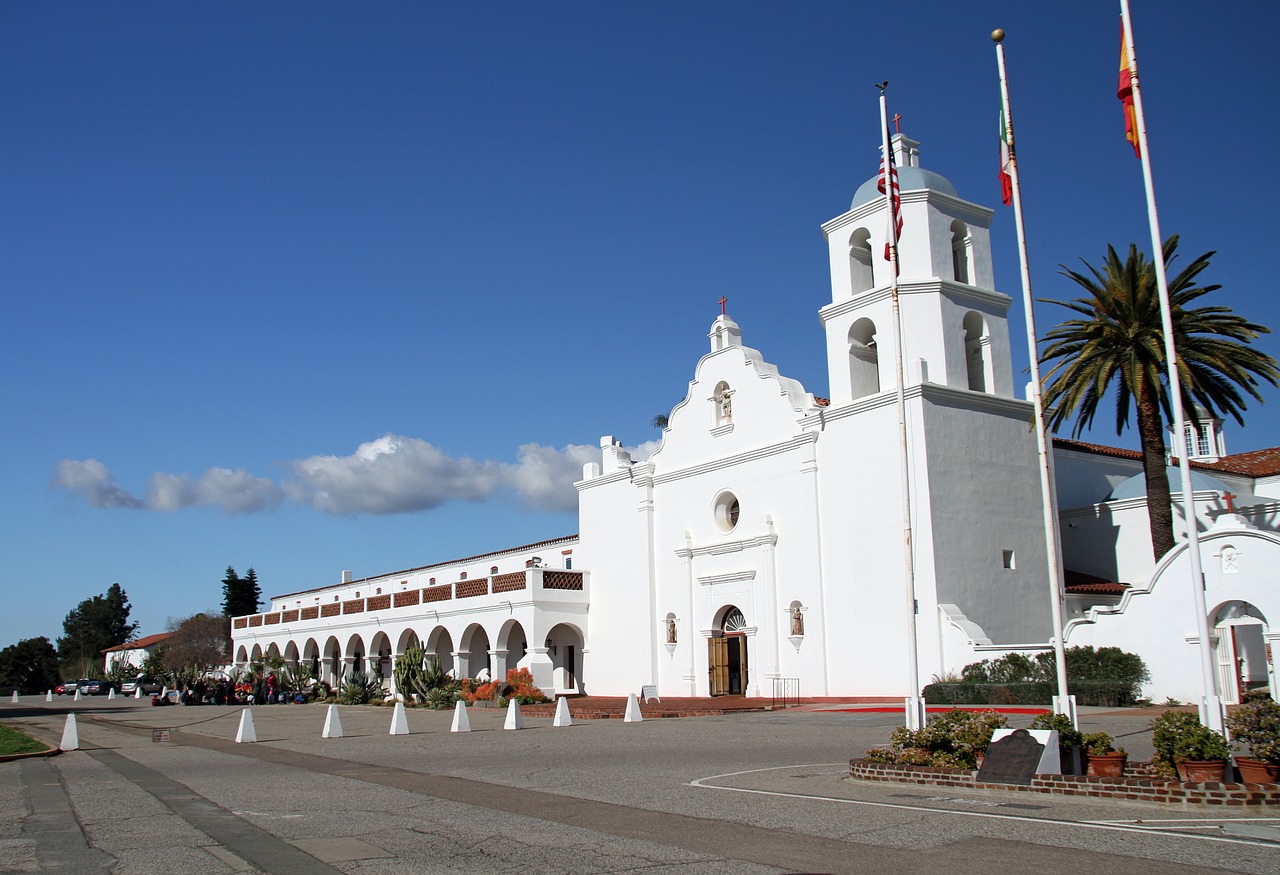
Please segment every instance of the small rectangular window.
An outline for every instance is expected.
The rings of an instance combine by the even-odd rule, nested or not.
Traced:
[[[1002,553],[1003,568],[1009,570],[1015,570],[1015,554],[1013,550],[1003,550]]]

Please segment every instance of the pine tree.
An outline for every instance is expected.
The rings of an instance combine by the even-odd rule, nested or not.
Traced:
[[[228,566],[222,582],[223,600],[223,610],[224,616],[236,616],[245,612],[238,610],[239,604],[240,579],[234,567]]]
[[[232,566],[228,566],[223,582],[223,615],[233,617],[256,613],[261,603],[261,592],[255,570],[251,567],[242,579]]]

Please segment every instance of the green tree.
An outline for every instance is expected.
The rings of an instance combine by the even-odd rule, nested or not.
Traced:
[[[232,617],[256,613],[261,603],[261,591],[255,571],[251,566],[243,579],[239,576],[233,567],[228,566],[223,582],[223,615]]]
[[[25,639],[0,650],[0,686],[6,690],[15,689],[22,694],[35,694],[51,690],[59,681],[59,669],[58,656],[52,643],[45,636]]]
[[[126,593],[118,583],[113,583],[106,593],[85,600],[67,614],[63,623],[65,634],[58,639],[57,648],[64,670],[76,675],[100,674],[103,669],[102,650],[125,643],[133,637],[139,625],[128,620],[131,609]]]
[[[1129,425],[1131,405],[1135,411],[1143,462],[1153,552],[1157,561],[1174,546],[1172,505],[1166,467],[1164,423],[1172,418],[1165,368],[1164,340],[1155,266],[1134,244],[1123,261],[1111,245],[1101,269],[1083,262],[1089,274],[1062,267],[1062,273],[1088,292],[1088,296],[1068,301],[1050,301],[1080,314],[1049,331],[1041,362],[1054,365],[1045,375],[1044,399],[1050,427],[1056,429],[1074,417],[1073,438],[1090,427],[1105,396],[1115,387],[1115,426],[1118,435]],[[1250,343],[1269,329],[1235,314],[1225,306],[1189,306],[1221,285],[1197,286],[1197,278],[1208,267],[1213,251],[1200,256],[1168,282],[1184,409],[1193,417],[1196,404],[1212,414],[1229,414],[1241,424],[1246,394],[1262,402],[1258,379],[1277,385],[1280,369],[1272,357],[1253,348]],[[1173,264],[1179,237],[1173,234],[1163,245],[1166,264]]]

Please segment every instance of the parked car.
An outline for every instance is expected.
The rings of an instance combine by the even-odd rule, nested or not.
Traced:
[[[100,679],[86,678],[78,680],[78,687],[81,695],[107,695],[114,686],[110,681]]]
[[[78,687],[78,682],[71,681],[73,682],[64,682],[60,683],[54,688],[53,692],[58,695],[74,695]]]
[[[162,691],[163,685],[154,678],[144,675],[140,675],[122,682],[120,690],[123,695],[130,696],[134,695],[137,690],[141,689],[143,696],[158,694]]]

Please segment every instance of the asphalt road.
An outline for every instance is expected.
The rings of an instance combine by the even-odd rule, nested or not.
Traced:
[[[888,714],[802,711],[643,721],[581,721],[554,729],[549,719],[528,719],[523,731],[503,731],[503,711],[471,710],[472,733],[449,733],[450,712],[409,711],[409,736],[390,736],[391,708],[342,707],[343,738],[321,739],[325,710],[321,705],[253,708],[258,743],[234,744],[239,708],[156,708],[131,700],[74,702],[83,749],[51,758],[0,764],[0,872],[150,873],[505,873],[1058,872],[1104,873],[1223,871],[1270,873],[1280,872],[1280,811],[1209,810],[1017,793],[967,792],[851,781],[846,761],[885,739],[899,718]],[[30,698],[0,705],[0,718],[56,743],[73,703]],[[1107,728],[1139,758],[1150,754],[1145,716],[1097,712],[1084,715],[1085,728]],[[153,728],[173,729],[169,743],[152,742]]]

